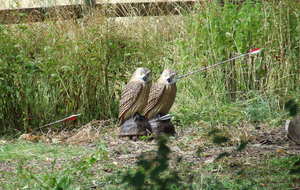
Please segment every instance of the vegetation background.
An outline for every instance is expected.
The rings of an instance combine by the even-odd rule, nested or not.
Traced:
[[[22,132],[30,130],[52,121],[74,113],[82,113],[79,123],[85,123],[93,119],[117,118],[120,91],[136,67],[140,66],[149,67],[157,77],[164,67],[174,68],[178,73],[183,73],[224,60],[253,48],[264,48],[262,54],[237,60],[202,73],[200,73],[178,82],[178,95],[172,112],[183,125],[188,125],[196,121],[201,120],[215,124],[220,123],[233,123],[241,120],[258,122],[259,121],[278,122],[282,117],[283,104],[287,98],[296,97],[299,93],[300,73],[299,75],[300,33],[299,3],[293,0],[279,1],[253,1],[249,0],[242,3],[225,2],[223,6],[215,2],[203,2],[191,13],[182,13],[182,17],[175,16],[156,18],[130,18],[124,22],[106,18],[95,13],[81,20],[38,23],[0,26],[0,118],[1,134],[15,131]]]
[[[192,10],[177,16],[149,17],[131,17],[124,20],[116,18],[106,18],[95,10],[88,13],[81,19],[54,21],[50,19],[42,23],[32,23],[13,25],[0,25],[0,136],[16,137],[22,134],[36,129],[45,124],[76,113],[81,113],[79,120],[73,127],[78,127],[95,119],[100,120],[113,119],[111,128],[100,128],[102,137],[92,146],[75,146],[64,144],[31,143],[20,141],[13,141],[0,140],[0,188],[9,189],[154,189],[284,189],[299,188],[299,177],[292,175],[299,174],[299,157],[288,151],[277,149],[265,154],[255,153],[259,148],[254,146],[253,156],[238,157],[238,152],[245,148],[247,142],[242,141],[251,127],[237,128],[244,123],[263,124],[279,127],[288,116],[284,109],[284,103],[291,98],[299,102],[300,84],[300,3],[294,0],[244,1],[228,1],[202,1]],[[162,70],[167,67],[174,69],[180,74],[224,60],[236,55],[247,52],[253,48],[264,48],[261,54],[242,58],[179,81],[176,101],[171,111],[178,131],[188,131],[186,135],[169,143],[170,147],[179,149],[184,157],[191,153],[194,160],[187,161],[173,155],[165,139],[158,141],[158,152],[149,155],[142,154],[135,168],[125,162],[131,159],[118,160],[119,156],[133,154],[132,143],[137,150],[146,150],[154,143],[146,142],[113,144],[117,137],[110,135],[109,130],[114,127],[118,112],[118,104],[121,90],[136,67],[147,67],[151,69],[155,80]],[[219,155],[225,157],[235,153],[227,162],[204,164],[198,160],[206,157],[205,147],[214,151],[215,147],[208,143],[209,139],[223,147],[240,144],[233,152]],[[225,132],[214,130],[216,134],[223,133],[235,138],[231,143],[226,136],[204,137],[204,126],[220,127],[227,126]]]

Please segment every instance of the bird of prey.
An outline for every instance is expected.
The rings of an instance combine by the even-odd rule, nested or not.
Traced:
[[[172,106],[175,100],[177,88],[176,87],[176,81],[175,77],[177,73],[169,69],[165,69],[162,73],[159,79],[151,87],[148,99],[147,104],[144,110],[144,114],[146,118],[151,119],[158,116],[162,116],[168,113]]]
[[[124,121],[125,121],[136,114],[140,114],[141,115],[145,106],[147,102],[148,97],[151,85],[151,72],[149,69],[140,67],[136,69],[131,78],[124,88],[122,92],[121,97],[119,109],[119,123],[120,125],[124,123]]]

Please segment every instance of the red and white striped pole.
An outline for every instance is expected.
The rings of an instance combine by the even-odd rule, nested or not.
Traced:
[[[63,119],[52,122],[41,127],[39,128],[42,128],[53,125],[54,124],[56,124],[62,122],[72,121],[77,120],[78,116],[82,115],[80,114],[76,114],[72,115]]]

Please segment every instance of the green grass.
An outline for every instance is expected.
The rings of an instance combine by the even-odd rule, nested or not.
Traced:
[[[195,128],[196,133],[184,137],[176,146],[185,151],[189,151],[194,143],[204,138],[205,126],[222,126],[232,130],[241,123],[265,124],[277,126],[288,116],[284,111],[284,103],[290,98],[299,99],[300,87],[299,63],[300,57],[300,4],[294,0],[278,1],[256,1],[248,0],[241,4],[224,3],[224,7],[214,2],[200,4],[191,14],[184,14],[180,17],[140,18],[129,24],[118,23],[96,14],[77,21],[65,21],[15,25],[0,25],[0,134],[13,137],[74,113],[82,113],[75,127],[95,119],[116,119],[121,89],[137,66],[144,66],[152,69],[155,80],[164,67],[171,67],[181,74],[200,67],[207,66],[257,47],[265,48],[261,54],[237,60],[202,73],[197,74],[178,82],[178,91],[176,101],[171,111],[174,116],[174,121],[180,130],[189,130]],[[96,147],[88,148],[81,146],[60,145],[14,141],[8,144],[0,144],[0,167],[4,169],[0,173],[0,188],[5,189],[68,189],[126,189],[121,180],[128,171],[140,175],[141,166],[114,163],[114,155],[133,153],[125,148],[111,152],[108,146],[110,141],[96,142]],[[246,157],[242,157],[235,163],[225,161],[233,157],[226,157],[215,163],[201,165],[197,162],[182,161],[163,168],[163,179],[169,179],[171,172],[178,172],[181,182],[193,189],[290,189],[299,187],[299,177],[288,173],[299,156],[288,156],[278,157],[272,153],[250,160]],[[157,178],[148,178],[143,182],[155,186]],[[242,130],[234,142],[248,132]],[[171,189],[179,189],[183,186],[167,186]],[[204,142],[202,146],[211,146],[211,143]],[[240,132],[234,131],[233,135]]]
[[[0,25],[0,118],[1,134],[28,131],[42,125],[75,113],[82,113],[79,123],[84,123],[94,119],[116,118],[118,111],[118,102],[121,90],[136,67],[141,66],[149,67],[153,71],[154,81],[164,67],[171,67],[179,73],[185,73],[200,67],[210,65],[253,48],[260,47],[265,49],[260,55],[240,59],[206,72],[200,73],[178,82],[178,94],[172,112],[183,125],[188,125],[199,120],[216,124],[235,124],[241,120],[276,123],[281,119],[284,102],[290,98],[299,98],[299,64],[300,30],[299,3],[291,0],[283,1],[270,1],[256,2],[248,0],[241,4],[226,3],[222,6],[213,2],[198,7],[190,14],[185,14],[181,17],[142,18],[133,20],[126,24],[110,20],[100,15],[87,16],[82,20],[74,21],[46,22],[42,24],[23,24],[10,26]]]
[[[62,158],[68,160],[74,157],[79,156],[83,154],[86,154],[91,153],[91,150],[85,148],[80,146],[75,146],[58,144],[56,145],[52,144],[38,143],[31,143],[24,141],[25,142],[20,141],[22,142],[11,143],[3,145],[0,148],[0,161],[9,161],[28,160],[45,161],[49,158],[53,159],[57,159]]]
[[[299,57],[299,39],[297,34],[300,28],[298,24],[299,18],[299,4],[292,1],[275,1],[261,2],[245,1],[242,5],[235,5],[227,2],[222,8],[213,3],[207,3],[205,8],[196,11],[194,15],[187,18],[187,30],[183,37],[177,40],[180,64],[175,64],[177,70],[181,73],[221,61],[240,53],[246,52],[252,48],[259,47],[265,49],[260,55],[249,58],[243,58],[196,75],[179,82],[179,90],[175,112],[179,119],[188,122],[199,119],[214,123],[235,123],[241,120],[254,121],[264,121],[273,122],[280,117],[283,104],[290,97],[298,97],[299,86],[293,81],[299,81],[299,75],[295,73],[295,69],[299,67],[298,63]]]
[[[216,168],[221,168],[217,174],[219,181],[225,189],[292,189],[299,186],[299,176],[288,174],[293,167],[294,162],[298,161],[300,156],[290,156],[282,158],[272,158],[272,154],[264,158],[267,160],[260,160],[247,166],[241,162],[237,164],[235,163],[231,163],[227,165],[221,164],[213,164],[213,166],[208,166],[209,169]],[[255,164],[255,167],[252,166]]]
[[[16,141],[2,146],[0,150],[1,155],[0,160],[1,165],[0,184],[0,189],[88,189],[92,187],[96,189],[159,189],[163,186],[167,189],[180,189],[184,188],[209,190],[210,189],[263,189],[267,190],[272,189],[291,189],[299,187],[299,178],[298,174],[290,174],[291,169],[300,166],[294,166],[295,161],[299,161],[300,157],[295,155],[280,156],[274,152],[271,152],[258,156],[247,157],[248,153],[241,157],[230,156],[213,163],[201,164],[194,162],[187,162],[175,157],[176,153],[170,157],[165,145],[160,147],[157,151],[157,157],[150,157],[145,154],[141,157],[136,167],[125,165],[118,167],[113,163],[112,152],[108,155],[108,150],[104,142],[98,142],[95,148],[87,149],[81,146],[72,146],[37,143],[28,143]],[[123,163],[120,159],[118,162]],[[3,167],[6,163],[7,167]],[[176,179],[176,183],[172,182]]]
[[[1,189],[14,189],[18,188],[27,189],[65,189],[84,188],[91,185],[91,177],[95,178],[94,174],[101,174],[97,173],[92,174],[92,169],[96,162],[102,162],[103,165],[108,158],[107,151],[104,144],[100,143],[97,144],[96,148],[89,148],[81,146],[61,145],[38,143],[31,143],[19,141],[10,143],[0,146],[0,160],[1,164],[0,185]],[[104,168],[108,168],[110,164],[106,163]]]

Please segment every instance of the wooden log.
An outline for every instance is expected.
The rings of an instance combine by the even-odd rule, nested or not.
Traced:
[[[142,136],[148,136],[151,132],[151,127],[148,121],[145,117],[139,115],[135,115],[127,120],[123,123],[121,124],[119,132],[119,137],[129,137],[130,139],[137,140],[137,137]]]
[[[171,121],[172,120],[161,120],[153,119],[149,121],[149,122],[151,126],[151,130],[153,135],[155,136],[164,135],[170,135],[174,136],[176,133],[175,128]]]
[[[300,115],[297,116],[291,120],[287,120],[285,126],[287,133],[288,138],[296,143],[296,144],[300,145]]]
[[[130,2],[132,1],[97,3],[92,3],[91,6],[83,5],[84,4],[61,5],[49,7],[34,7],[30,8],[8,9],[0,9],[0,24],[16,24],[30,22],[42,22],[48,20],[55,20],[76,19],[81,18],[88,12],[92,9],[101,15],[109,17],[116,17],[139,16],[152,16],[173,15],[177,15],[189,11],[195,6],[196,0],[165,0],[155,1],[145,0],[143,1],[138,1]]]

